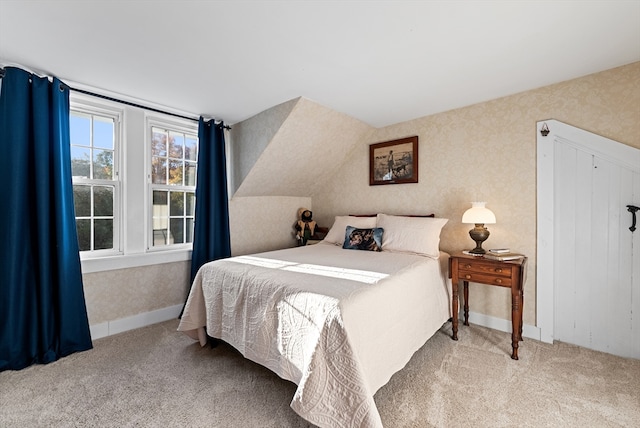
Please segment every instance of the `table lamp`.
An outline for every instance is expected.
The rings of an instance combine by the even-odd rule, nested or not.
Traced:
[[[472,208],[465,211],[462,217],[462,223],[475,224],[475,227],[469,231],[469,235],[476,243],[476,247],[468,252],[475,254],[485,254],[486,252],[482,247],[482,243],[489,237],[490,233],[484,225],[487,224],[496,224],[496,218],[494,213],[485,207],[486,202],[472,202]]]

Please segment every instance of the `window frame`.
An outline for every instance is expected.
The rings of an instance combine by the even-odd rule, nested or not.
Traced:
[[[153,204],[153,194],[154,190],[163,190],[181,192],[193,192],[194,196],[194,213],[193,218],[195,223],[195,191],[197,183],[197,155],[195,160],[196,168],[196,175],[194,186],[163,184],[152,183],[152,148],[153,128],[159,128],[165,131],[180,133],[184,135],[194,136],[197,142],[197,149],[199,152],[198,123],[194,121],[149,113],[145,115],[145,168],[147,182],[145,200],[146,240],[147,252],[151,253],[172,251],[177,250],[187,250],[191,251],[193,247],[193,233],[192,236],[192,242],[187,242],[174,244],[158,245],[154,245],[153,212],[152,208]],[[187,216],[183,214],[182,218],[186,220]],[[169,222],[171,217],[169,213]]]
[[[197,129],[198,120],[176,118],[152,109],[167,110],[166,106],[145,102],[149,108],[128,103],[141,103],[141,100],[98,89],[80,83],[68,82],[75,87],[92,93],[84,93],[77,91],[70,91],[70,107],[75,110],[81,106],[97,113],[117,113],[120,118],[119,124],[120,152],[117,156],[119,167],[120,191],[118,197],[119,231],[120,251],[101,250],[97,255],[80,252],[82,270],[84,274],[178,262],[190,262],[192,252],[192,244],[185,244],[152,250],[148,250],[148,224],[149,206],[148,201],[147,158],[149,151],[146,140],[147,132],[147,118],[156,119],[161,123],[171,122],[189,129]],[[190,112],[171,109],[171,111],[184,116],[198,116]],[[103,93],[103,97],[94,93]]]
[[[106,118],[113,120],[114,127],[113,136],[113,179],[101,179],[72,177],[72,185],[103,186],[113,187],[113,247],[109,249],[93,249],[80,251],[80,259],[87,259],[123,255],[123,213],[122,192],[123,184],[121,167],[122,163],[123,118],[124,109],[102,103],[98,103],[83,96],[72,93],[70,97],[70,115],[74,113],[86,116],[91,116],[92,125],[95,116]],[[92,219],[91,238],[92,244],[94,237],[93,221],[96,217],[92,213],[90,217]]]

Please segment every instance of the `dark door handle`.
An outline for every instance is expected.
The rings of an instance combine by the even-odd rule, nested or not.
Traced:
[[[636,206],[632,205],[627,205],[627,207],[628,211],[632,213],[632,224],[629,228],[630,231],[633,232],[636,230],[636,213],[640,208]]]

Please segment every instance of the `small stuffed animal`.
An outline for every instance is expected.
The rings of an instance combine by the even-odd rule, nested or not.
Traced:
[[[307,241],[314,235],[316,226],[316,222],[312,220],[312,212],[305,208],[300,208],[298,211],[298,220],[294,227],[297,231],[296,236],[298,241],[298,245],[302,246],[306,245]]]

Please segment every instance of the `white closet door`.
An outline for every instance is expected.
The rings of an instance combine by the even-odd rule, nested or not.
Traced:
[[[631,233],[632,214],[626,209],[629,204],[637,205],[640,194],[640,174],[637,169],[609,157],[592,152],[576,143],[562,138],[556,138],[554,142],[554,231],[554,339],[622,356],[640,358],[640,228]]]

